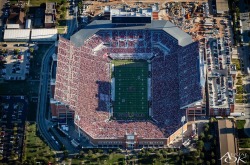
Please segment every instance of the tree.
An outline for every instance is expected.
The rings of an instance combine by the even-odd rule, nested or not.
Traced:
[[[91,150],[88,151],[88,156],[91,157],[92,157],[93,153],[93,151]]]
[[[205,136],[203,132],[201,133],[200,134],[200,138],[201,140],[204,139]]]
[[[110,154],[114,151],[111,149],[108,150],[109,154]]]
[[[34,48],[32,47],[30,48],[29,49],[30,53],[34,53]]]
[[[176,158],[176,162],[179,162],[180,158],[178,155]]]
[[[57,8],[56,7],[56,11],[58,15],[62,13],[60,6]]]
[[[215,164],[216,163],[215,159],[213,159],[211,160],[212,164]]]
[[[208,161],[206,161],[206,165],[210,165],[210,162]]]
[[[145,156],[148,157],[149,157],[150,153],[148,150],[145,152]]]
[[[64,150],[63,153],[64,153],[64,157],[67,158],[68,156],[68,150]]]
[[[200,156],[201,150],[197,149],[196,153],[199,158]]]
[[[66,13],[65,12],[61,14],[60,15],[60,19],[65,19],[66,17]]]
[[[178,152],[179,157],[180,155],[181,157],[183,153],[180,149]]]
[[[3,53],[5,53],[3,54],[7,53],[7,49],[3,49],[2,52]]]
[[[61,6],[61,11],[64,12],[66,11],[66,7],[64,6],[65,5]]]
[[[217,142],[215,138],[214,141],[214,146],[216,146]]]
[[[203,160],[204,156],[204,153],[202,152],[201,151],[200,156]]]
[[[55,25],[56,27],[60,25],[58,21],[56,21]]]
[[[215,156],[214,152],[211,152],[211,157],[213,158]]]
[[[170,147],[169,152],[172,153],[173,151],[172,147],[171,149]]]
[[[211,123],[215,122],[216,120],[216,118],[212,117],[211,117],[209,121]]]
[[[19,53],[21,51],[18,49],[14,49],[14,53],[15,55]]]
[[[202,150],[202,149],[204,146],[204,142],[200,140],[198,141],[197,142],[197,148],[201,150]]]
[[[79,155],[80,155],[81,158],[84,154],[84,151],[80,151]]]
[[[149,152],[152,153],[154,152],[154,149],[153,148],[149,148]]]
[[[209,134],[207,137],[209,141],[213,138],[213,136]]]
[[[79,2],[78,5],[78,9],[81,9],[83,6],[82,2]]]
[[[66,3],[68,1],[64,0],[61,0],[61,5]]]
[[[25,13],[29,12],[29,8],[26,4],[23,9],[24,13]]]
[[[206,124],[205,123],[204,128],[208,128],[209,130],[209,124]]]
[[[239,7],[236,7],[235,9],[236,13],[239,13],[240,11]]]
[[[203,160],[201,159],[199,159],[198,162],[199,164],[203,164]]]

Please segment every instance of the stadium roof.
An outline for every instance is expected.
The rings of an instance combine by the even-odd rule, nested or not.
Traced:
[[[30,33],[30,29],[6,29],[4,32],[4,40],[16,40],[14,41],[23,40],[29,40]]]
[[[180,46],[184,46],[188,45],[193,42],[192,37],[183,31],[175,25],[168,21],[162,20],[154,20],[149,24],[138,24],[140,25],[132,24],[123,24],[115,25],[117,24],[112,24],[110,20],[95,20],[86,27],[86,28],[79,31],[73,35],[72,35],[70,40],[78,47],[82,46],[85,40],[87,39],[98,31],[100,30],[115,29],[122,29],[126,30],[133,29],[144,29],[159,30],[163,30],[165,31],[172,36],[177,39]]]
[[[6,24],[8,30],[9,29],[19,29],[20,27],[20,25],[18,24]]]
[[[31,40],[36,41],[53,41],[57,40],[57,29],[32,29],[31,38]]]

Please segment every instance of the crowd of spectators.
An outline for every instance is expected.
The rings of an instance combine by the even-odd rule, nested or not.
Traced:
[[[162,55],[164,54],[158,49],[153,49],[160,55],[158,55],[151,61],[152,65],[152,112],[153,116],[152,117],[157,121],[160,126],[165,127],[173,126],[174,125],[179,126],[180,122],[180,119],[183,114],[180,109],[179,104],[179,87],[178,80],[179,82],[178,75],[178,57],[176,53],[171,54],[166,57]]]
[[[106,47],[101,47],[101,49],[96,51],[98,55],[98,52],[112,53],[116,54],[121,53],[126,54],[148,53],[152,53],[152,46],[159,44],[164,51],[164,52],[175,51],[179,48],[177,39],[176,39],[170,35],[163,31],[159,30],[151,30],[153,31],[145,30],[113,30],[111,31],[101,30],[89,39],[84,42],[86,42],[85,46],[93,49],[94,48],[101,44],[102,44]],[[153,56],[141,56],[142,59],[149,59]],[[135,56],[136,59],[138,59],[138,56]],[[130,57],[133,58],[133,56]]]
[[[59,41],[55,99],[70,105],[80,119],[74,122],[79,124],[80,128],[86,133],[94,138],[112,138],[123,137],[127,133],[136,133],[138,137],[151,138],[163,138],[167,137],[176,131],[181,125],[181,118],[186,112],[179,108],[200,98],[199,82],[198,53],[198,46],[196,42],[183,48],[178,46],[178,41],[163,31],[135,30],[117,30],[107,31],[101,30],[84,42],[81,47],[76,47],[70,42],[61,38]],[[138,57],[147,59],[154,57],[151,62],[152,68],[151,72],[152,82],[152,121],[122,121],[110,120],[110,81],[111,81],[108,55],[119,58],[122,53],[129,58]],[[102,43],[101,50],[93,50]],[[157,47],[157,43],[162,45]],[[136,56],[131,56],[134,52]],[[166,50],[169,50],[166,55]]]
[[[160,126],[171,132],[175,130],[180,126],[181,122],[181,117],[185,114],[185,110],[182,110],[181,108],[201,99],[202,99],[201,89],[200,85],[199,76],[199,54],[198,43],[193,43],[185,47],[180,48],[175,52],[168,54],[164,54],[164,51],[159,47],[153,47],[153,52],[156,56],[151,60],[152,68],[152,76],[151,74],[152,82],[152,116],[155,121],[157,121]],[[170,125],[173,129],[167,129]]]
[[[67,99],[67,90],[66,92],[67,87],[67,83],[65,79],[68,75],[69,67],[68,62],[69,64],[69,60],[68,56],[70,48],[70,42],[62,38],[60,38],[59,43],[58,49],[58,53],[59,57],[57,63],[57,68],[60,68],[58,69],[57,70],[56,79],[56,83],[57,87],[55,89],[55,99],[56,99],[65,103],[65,104],[69,103]]]
[[[178,62],[179,78],[179,84],[180,106],[182,107],[202,99],[202,92],[200,83],[199,64],[199,55],[198,42],[195,42],[191,44],[182,48],[180,52],[178,54],[179,58]]]

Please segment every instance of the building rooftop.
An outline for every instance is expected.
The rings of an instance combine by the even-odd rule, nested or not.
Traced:
[[[9,29],[19,29],[20,27],[20,25],[18,24],[6,24],[8,30]]]
[[[28,40],[30,35],[30,29],[6,29],[4,32],[4,40]]]
[[[221,13],[222,14],[228,11],[229,9],[228,4],[228,0],[216,0],[216,5],[217,13]]]
[[[24,24],[25,13],[21,11],[17,12],[19,13],[10,13],[10,14],[7,20],[7,24]]]
[[[51,2],[46,2],[46,6],[45,13],[50,14],[48,13],[52,14],[55,14],[56,10],[55,8],[56,4],[57,3]]]
[[[53,14],[45,14],[45,23],[55,23],[55,19]]]
[[[230,90],[232,89],[225,88],[229,85],[226,83],[228,78],[229,77],[221,76],[210,77],[208,78],[208,82],[209,100],[209,104],[211,108],[216,108],[214,109],[221,108],[227,108],[229,109],[229,105],[230,99],[228,96],[231,91]],[[230,109],[227,114],[225,115],[229,115],[230,111]],[[216,115],[216,112],[215,113]]]
[[[237,153],[237,143],[235,135],[235,125],[232,121],[228,120],[218,120],[218,130],[219,134],[220,152],[220,157],[224,156],[227,152],[228,152],[233,155]],[[229,164],[223,160],[225,159],[222,159],[221,162],[222,165],[227,164]],[[230,165],[236,164],[237,163],[230,163]]]
[[[32,29],[31,38],[31,40],[44,40],[42,39],[46,40],[48,39],[51,40],[56,40],[57,38],[57,29]]]

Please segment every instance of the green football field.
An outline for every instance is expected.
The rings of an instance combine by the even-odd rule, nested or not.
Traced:
[[[115,79],[115,100],[113,108],[114,117],[118,119],[143,119],[148,118],[148,111],[147,88],[148,66],[146,61],[137,62],[124,60],[113,61],[114,67],[114,71],[113,75]]]

